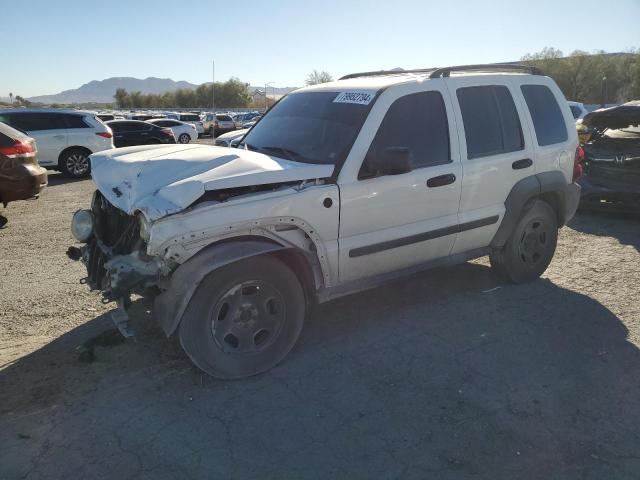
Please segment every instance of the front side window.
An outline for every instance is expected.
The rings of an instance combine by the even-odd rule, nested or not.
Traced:
[[[568,138],[566,126],[562,113],[554,95],[549,88],[543,85],[522,85],[521,89],[531,116],[533,122],[538,144],[540,146],[550,145],[565,142]]]
[[[359,178],[370,178],[376,175],[375,169],[366,161],[375,157],[389,148],[400,147],[409,149],[413,168],[418,168],[451,163],[449,132],[447,116],[444,101],[440,92],[430,91],[407,95],[396,100],[389,108],[375,136],[359,174]]]
[[[512,97],[507,87],[490,85],[459,88],[457,94],[464,125],[468,159],[472,159],[522,150],[524,146],[524,140],[520,120]]]
[[[375,100],[375,93],[329,92],[304,92],[287,95],[271,108],[268,112],[248,133],[243,142],[248,149],[290,160],[307,163],[342,165],[346,158]]]

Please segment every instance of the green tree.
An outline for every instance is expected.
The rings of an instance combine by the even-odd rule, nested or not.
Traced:
[[[318,71],[314,69],[310,74],[308,74],[305,81],[306,85],[315,85],[329,82],[333,81],[333,77],[329,73],[325,71]]]

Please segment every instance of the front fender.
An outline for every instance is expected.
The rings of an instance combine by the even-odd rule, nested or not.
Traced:
[[[249,239],[247,240],[236,240],[212,245],[200,251],[183,264],[177,267],[169,279],[165,290],[154,299],[154,315],[167,336],[173,334],[177,328],[186,309],[195,291],[203,279],[211,272],[221,267],[239,260],[288,248],[269,240]]]

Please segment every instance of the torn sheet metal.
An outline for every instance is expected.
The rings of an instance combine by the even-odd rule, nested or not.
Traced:
[[[111,204],[131,215],[138,211],[143,212],[150,221],[184,210],[207,191],[232,188],[330,177],[335,166],[300,163],[246,150],[202,145],[172,145],[162,146],[152,145],[122,148],[100,152],[91,155],[92,177],[98,188]]]

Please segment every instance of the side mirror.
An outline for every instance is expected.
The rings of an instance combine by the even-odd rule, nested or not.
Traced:
[[[366,160],[368,167],[371,176],[394,175],[398,175],[412,171],[411,162],[411,151],[406,147],[388,147],[379,153],[370,152]]]

